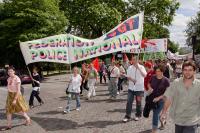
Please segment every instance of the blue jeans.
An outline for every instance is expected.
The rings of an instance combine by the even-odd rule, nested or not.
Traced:
[[[68,95],[68,98],[66,110],[69,111],[70,111],[71,101],[72,101],[72,97],[75,96],[76,102],[76,108],[79,108],[81,106],[80,103],[80,94],[78,93],[71,93],[71,91]]]
[[[136,91],[128,90],[128,95],[126,109],[126,116],[124,117],[129,118],[131,118],[132,106],[134,100],[134,96],[136,96],[136,117],[141,117],[142,111],[142,104],[141,106],[142,97],[144,94],[144,92],[142,91]]]
[[[160,113],[162,110],[164,105],[164,101],[162,100],[161,100],[157,102],[157,106],[158,105],[156,109],[153,109],[153,113],[152,126],[153,129],[157,129],[158,127],[158,125]]]
[[[175,125],[175,133],[198,133],[198,129],[199,125],[187,126],[185,126]]]

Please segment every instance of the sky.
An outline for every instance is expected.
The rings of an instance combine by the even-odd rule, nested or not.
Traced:
[[[184,30],[186,29],[187,25],[188,22],[197,15],[197,12],[200,11],[200,0],[177,0],[180,2],[180,6],[178,10],[176,12],[176,16],[174,16],[174,19],[171,26],[168,27],[168,28],[170,32],[170,40],[171,40],[180,44],[180,47],[188,46],[186,44],[186,38]]]

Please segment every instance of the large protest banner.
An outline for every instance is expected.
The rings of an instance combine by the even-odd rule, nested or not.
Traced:
[[[142,39],[143,27],[143,22],[144,12],[136,15],[129,18],[117,26],[109,32],[101,37],[96,39],[86,39],[82,38],[69,34],[63,34],[49,37],[31,41],[23,42],[20,43],[20,47],[25,60],[26,64],[37,62],[54,62],[70,64],[76,62],[84,60],[103,55],[124,50],[127,50],[133,48],[139,48]]]
[[[162,38],[164,39],[156,39],[142,40],[142,43],[140,48],[134,48],[127,50],[125,50],[122,52],[127,53],[150,53],[163,52],[167,52],[167,38]]]

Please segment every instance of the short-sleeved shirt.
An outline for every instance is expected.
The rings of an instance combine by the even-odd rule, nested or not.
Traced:
[[[9,92],[17,92],[17,88],[18,84],[21,84],[21,81],[19,77],[15,75],[15,77],[13,78],[9,77],[7,80],[8,83],[7,86]]]
[[[134,91],[144,91],[144,78],[139,70],[138,69],[137,70],[135,66],[131,65],[131,67],[130,65],[127,71],[127,76],[132,78],[135,79],[136,79],[136,83],[135,84],[131,81],[129,81],[128,89]],[[144,66],[143,66],[139,64],[139,66],[142,72],[145,73],[146,76],[147,73],[145,69]]]
[[[125,68],[121,65],[119,68],[120,74],[125,74],[126,73]],[[124,76],[120,75],[120,78],[124,78]]]
[[[172,102],[170,110],[170,115],[174,121],[176,125],[188,126],[195,125],[200,122],[200,80],[196,79],[193,82],[192,86],[188,89],[186,89],[183,82],[183,78],[178,78],[180,79],[176,79],[171,85],[169,90],[168,88],[164,95],[172,100]]]
[[[78,74],[75,76],[72,74],[70,77],[71,84],[70,82],[69,87],[68,91],[70,92],[79,93],[80,93],[80,88],[82,79],[80,75]]]
[[[175,73],[182,73],[182,64],[177,64],[176,67],[175,71],[177,72]]]
[[[40,82],[40,77],[38,73],[33,73],[32,76],[33,79]],[[32,81],[32,87],[40,87],[40,84],[34,81]]]
[[[120,71],[118,67],[114,66],[111,68],[111,72],[110,77],[115,77],[113,78],[119,77],[120,73]]]
[[[157,75],[153,75],[150,80],[149,82],[153,90],[152,95],[154,95],[154,97],[158,97],[164,94],[166,90],[170,85],[170,83],[169,79],[163,76],[163,78],[161,79],[159,79],[155,76]]]
[[[89,74],[88,78],[91,79],[96,79],[97,75],[97,70],[94,68],[93,68],[89,70]]]

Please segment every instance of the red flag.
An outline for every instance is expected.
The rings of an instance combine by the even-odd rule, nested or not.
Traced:
[[[111,62],[114,62],[115,60],[115,56],[114,54],[111,60]]]
[[[128,61],[128,58],[126,54],[124,52],[123,55],[123,60],[124,62]]]
[[[156,43],[154,42],[150,42],[149,40],[145,39],[143,39],[141,43],[141,48],[146,48],[148,44],[149,45],[156,45]]]
[[[96,59],[92,61],[92,65],[93,64],[95,69],[98,71],[99,71],[99,62],[98,58],[94,58]]]

